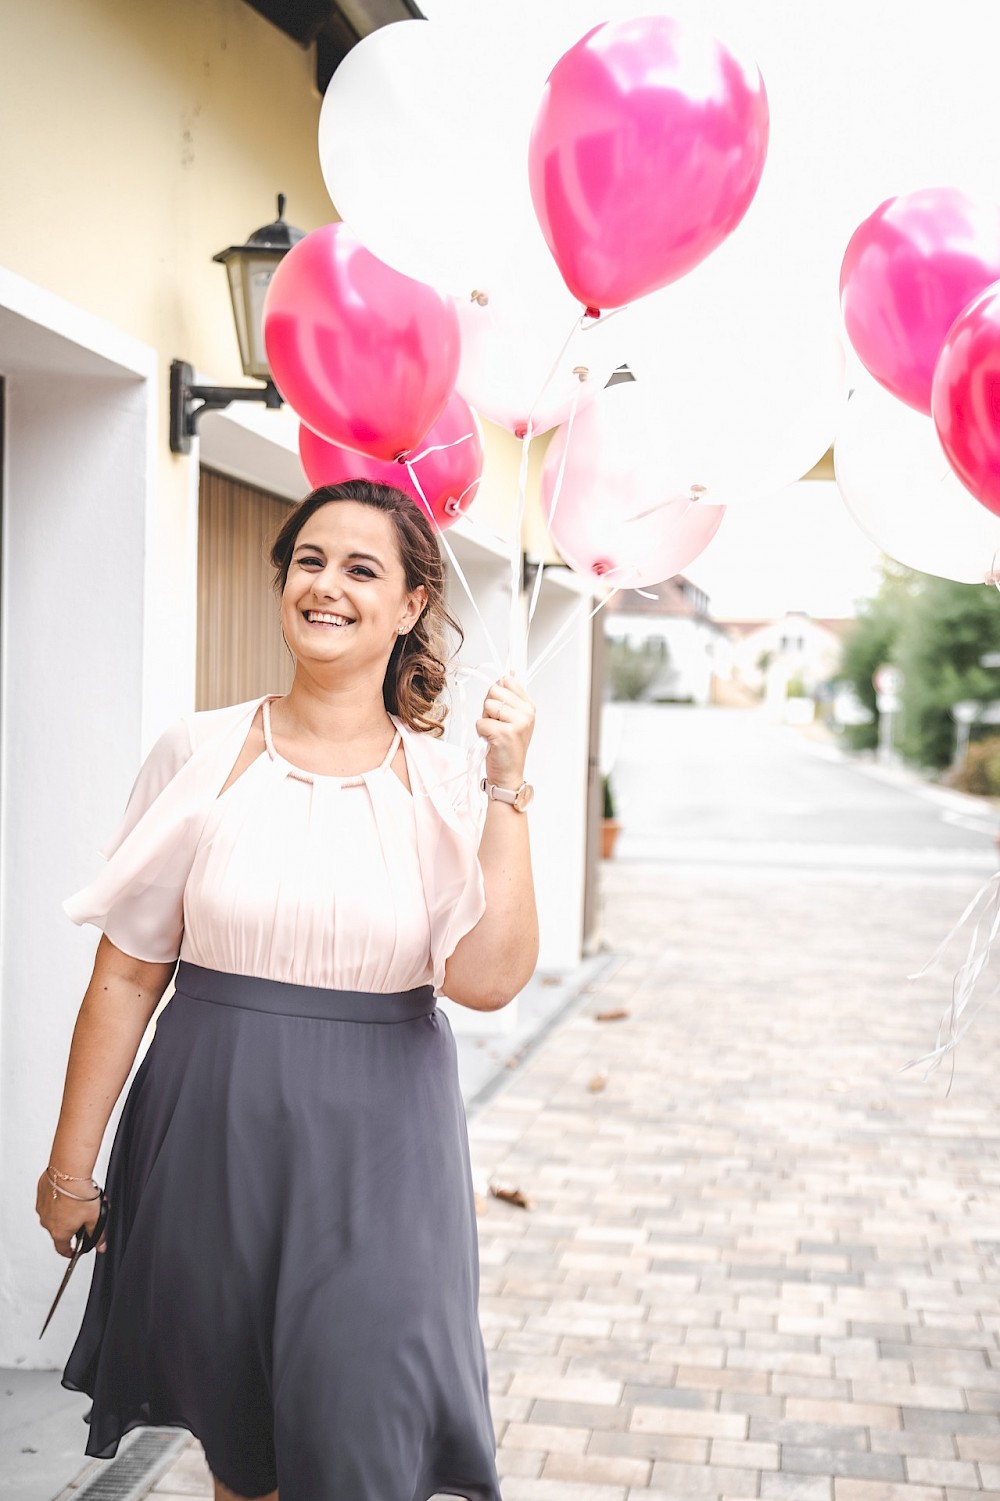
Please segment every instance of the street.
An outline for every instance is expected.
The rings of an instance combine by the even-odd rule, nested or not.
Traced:
[[[802,733],[772,728],[751,712],[630,708],[616,774],[624,830],[619,856],[601,869],[609,964],[572,1012],[469,1120],[477,1188],[481,1191],[481,1318],[489,1354],[504,1501],[748,1501],[984,1501],[1000,1497],[1000,1105],[1000,1018],[987,1006],[961,1050],[950,1098],[947,1067],[930,1078],[899,1068],[930,1045],[949,992],[949,969],[908,981],[995,865],[990,822],[974,802],[930,797],[917,784],[849,764]],[[155,1485],[156,1501],[212,1494],[202,1455],[194,1442]],[[529,1208],[490,1195],[489,1186],[522,1193]]]

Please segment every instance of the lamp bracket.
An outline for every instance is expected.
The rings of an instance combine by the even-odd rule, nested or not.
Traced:
[[[245,401],[263,402],[270,409],[279,409],[284,401],[272,380],[261,386],[245,387],[210,386],[194,384],[192,365],[180,360],[172,360],[170,370],[170,420],[169,439],[171,451],[178,454],[190,454],[192,438],[197,434],[198,420],[204,412],[223,410],[234,402]]]

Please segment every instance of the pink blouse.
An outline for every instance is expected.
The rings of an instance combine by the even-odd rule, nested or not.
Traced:
[[[270,731],[269,699],[262,702],[266,750],[222,793],[261,701],[198,714],[173,726],[157,742],[139,773],[122,825],[105,851],[109,863],[93,883],[63,905],[75,922],[95,922],[122,951],[154,963],[180,958],[217,970],[330,988],[391,992],[430,983],[440,990],[447,958],[486,908],[478,851],[485,805],[476,785],[470,757],[461,750],[396,724],[397,735],[382,765],[355,778],[325,776],[298,769],[276,753]],[[409,792],[390,765],[402,741],[411,787]]]

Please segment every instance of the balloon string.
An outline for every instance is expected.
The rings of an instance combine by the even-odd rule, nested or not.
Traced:
[[[470,432],[450,442],[430,446],[411,458],[407,457],[407,462],[413,464],[417,463],[432,453],[449,449],[472,439],[474,434]]]
[[[491,634],[471,588],[444,530],[439,527],[417,477],[413,464],[407,460],[405,466],[427,515],[432,524],[445,551],[454,573],[465,592],[482,629],[485,642],[498,675],[502,674],[501,660]]]
[[[573,426],[579,402],[579,388],[573,391],[566,427],[566,436],[554,487],[548,521],[550,531],[561,493],[572,434]],[[539,601],[542,582],[546,564],[541,560],[536,572],[528,612],[526,635],[526,645]]]
[[[578,625],[584,625],[593,619],[609,602],[617,592],[617,588],[612,588],[582,620],[576,611],[567,619],[532,664],[528,672],[528,683],[560,651]],[[602,580],[610,578],[613,574],[625,571],[625,565],[620,565],[603,575]]]
[[[951,1054],[951,1075],[948,1087],[949,1094],[954,1080],[956,1047],[988,1000],[998,992],[1000,985],[979,1002],[961,1028],[959,1022],[971,1003],[979,980],[990,960],[993,947],[1000,933],[1000,870],[983,884],[971,900],[958,920],[925,964],[909,978],[916,979],[926,974],[940,959],[949,945],[976,912],[978,914],[970,937],[965,959],[953,977],[951,1000],[939,1023],[936,1046],[931,1051],[903,1066],[900,1071],[927,1064],[926,1078],[934,1072],[946,1055]],[[984,927],[988,922],[988,928],[984,937]]]
[[[521,594],[523,570],[523,554],[522,539],[525,510],[530,446],[533,434],[530,417],[522,439],[518,483],[510,543],[510,617],[508,647],[508,671],[523,675],[526,669],[527,633],[522,608]]]

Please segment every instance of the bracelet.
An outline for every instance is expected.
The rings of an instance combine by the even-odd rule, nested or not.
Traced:
[[[99,1200],[102,1196],[102,1191],[92,1179],[93,1185],[97,1190],[95,1194],[87,1196],[76,1195],[61,1187],[47,1174],[47,1180],[52,1190],[52,1197],[54,1201],[58,1195],[63,1195],[77,1202],[93,1202]]]
[[[67,1175],[54,1168],[53,1164],[49,1164],[46,1171],[54,1175],[54,1177],[62,1181],[79,1181],[93,1183],[96,1181],[91,1177],[84,1177],[77,1175]]]

